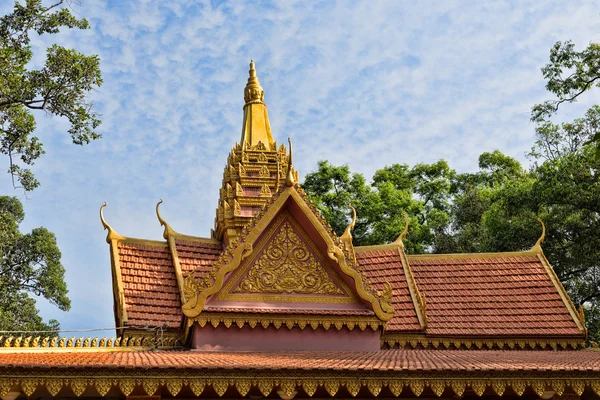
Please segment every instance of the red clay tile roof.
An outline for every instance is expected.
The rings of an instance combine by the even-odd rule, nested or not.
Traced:
[[[154,326],[162,326],[165,322],[169,328],[179,328],[182,322],[181,304],[171,255],[168,247],[159,245],[155,246],[119,241],[117,245],[128,320],[128,325],[135,326],[145,325]]]
[[[417,286],[426,299],[428,323],[427,334],[447,336],[463,335],[520,337],[525,336],[582,336],[574,321],[538,257],[529,255],[497,257],[471,255],[447,257],[442,255],[438,257],[408,256],[409,261]]]
[[[122,241],[117,244],[129,326],[162,326],[165,322],[169,328],[180,328],[183,318],[181,310],[181,304],[174,267],[169,249],[166,243],[153,245]],[[184,275],[193,270],[199,275],[207,271],[222,251],[221,244],[182,240],[176,240],[176,246],[182,271]]]
[[[191,271],[195,271],[196,278],[200,278],[205,273],[210,271],[214,262],[217,260],[223,249],[221,243],[213,243],[193,241],[178,239],[175,242],[178,257],[183,275],[185,276]]]
[[[392,286],[392,300],[395,313],[393,318],[387,323],[386,330],[391,333],[398,332],[417,331],[421,331],[412,299],[409,290],[401,260],[398,250],[376,250],[355,253],[361,269],[367,277],[368,281],[378,290],[382,290],[385,282],[389,282]]]
[[[90,369],[107,368],[132,369],[182,369],[211,370],[316,370],[320,372],[328,370],[337,371],[375,371],[404,373],[414,371],[425,372],[429,371],[468,372],[514,371],[520,373],[527,371],[541,371],[545,373],[556,371],[563,373],[569,371],[600,372],[600,352],[590,350],[570,351],[530,351],[476,350],[471,351],[449,350],[419,350],[398,349],[372,352],[331,351],[271,352],[207,352],[183,351],[60,352],[0,353],[0,370],[9,367],[14,374],[16,368],[83,368]]]

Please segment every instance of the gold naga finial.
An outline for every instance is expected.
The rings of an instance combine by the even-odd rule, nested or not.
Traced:
[[[542,233],[541,235],[535,244],[531,249],[530,251],[536,252],[540,252],[539,253],[543,252],[541,245],[544,242],[546,234],[546,230],[545,225],[542,220],[538,217],[537,220],[541,225],[542,227]]]
[[[290,138],[288,136],[289,150],[289,155],[288,166],[286,176],[286,181],[285,179],[286,186],[290,187],[294,186],[295,182],[294,175],[292,169],[292,142]]]
[[[163,219],[161,215],[159,210],[159,206],[163,203],[163,199],[161,197],[159,201],[156,206],[156,211],[157,217],[162,227],[163,225],[164,227],[163,238],[167,240],[168,240],[169,236],[175,233],[168,223]]]
[[[355,208],[350,204],[348,204],[349,208],[351,208],[353,212],[353,216],[352,220],[345,230],[343,234],[340,236],[340,240],[341,240],[347,243],[351,244],[352,242],[351,230],[353,230],[356,222],[356,217],[357,217]]]
[[[105,201],[103,205],[100,207],[100,216],[101,222],[105,230],[109,230],[106,239],[107,243],[111,243],[111,240],[116,239],[123,239],[124,237],[118,234],[106,221],[103,214],[103,209],[108,205],[106,201]]]
[[[402,215],[405,221],[405,227],[403,231],[399,236],[392,244],[397,245],[404,246],[403,244],[403,240],[407,235],[408,231],[409,221],[405,213],[403,211]]]
[[[246,104],[259,103],[264,103],[264,91],[256,75],[255,65],[253,60],[251,60],[250,63],[249,77],[246,86],[244,90],[244,99]]]

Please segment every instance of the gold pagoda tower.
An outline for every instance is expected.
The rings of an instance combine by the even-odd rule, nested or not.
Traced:
[[[239,232],[260,209],[278,188],[285,178],[289,162],[286,146],[282,143],[279,147],[272,135],[266,105],[264,101],[264,91],[257,77],[254,63],[251,59],[248,79],[244,92],[244,111],[242,131],[240,142],[233,147],[229,155],[225,166],[213,233],[213,238],[227,243],[232,239],[238,236]],[[297,182],[297,171],[292,171],[294,177]]]

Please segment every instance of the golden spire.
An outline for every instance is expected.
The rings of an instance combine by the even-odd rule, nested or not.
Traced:
[[[270,150],[275,144],[270,127],[267,110],[264,100],[264,91],[256,75],[255,65],[252,59],[250,63],[249,77],[244,92],[244,98],[245,102],[244,109],[244,118],[241,139],[241,144],[244,149],[251,148],[255,148],[261,141],[265,148]]]

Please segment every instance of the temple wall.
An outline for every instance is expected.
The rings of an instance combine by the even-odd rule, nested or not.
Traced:
[[[290,329],[284,326],[278,329],[273,326],[265,328],[258,326],[252,328],[247,325],[241,328],[234,325],[228,328],[221,324],[216,328],[209,324],[202,327],[195,325],[193,333],[191,349],[203,351],[291,351],[310,350],[355,351],[380,351],[380,332],[368,328],[364,330],[356,329],[350,330],[344,327],[340,330],[333,328],[326,330],[322,327],[315,329],[294,327]]]

